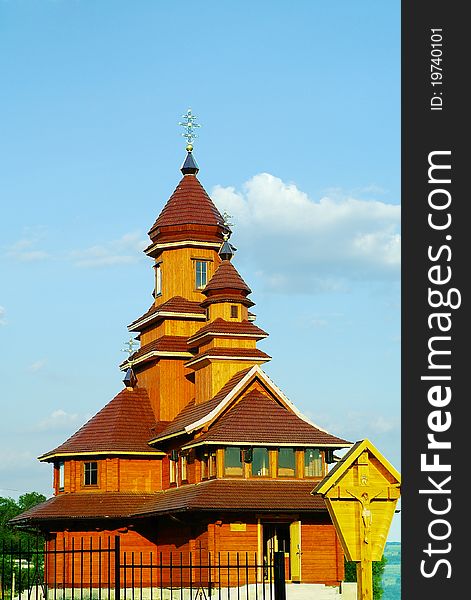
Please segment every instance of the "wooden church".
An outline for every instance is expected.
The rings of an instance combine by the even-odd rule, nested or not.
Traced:
[[[121,366],[125,386],[108,404],[62,444],[38,458],[53,465],[54,496],[12,520],[13,525],[42,530],[49,545],[79,543],[79,538],[101,539],[119,533],[122,551],[168,555],[173,552],[187,554],[198,551],[200,556],[249,552],[266,564],[272,550],[285,551],[288,581],[337,585],[344,579],[344,555],[323,498],[310,493],[327,472],[335,450],[348,447],[352,444],[320,428],[302,414],[260,367],[271,358],[256,345],[269,334],[256,325],[250,288],[234,267],[230,227],[201,185],[191,142],[181,169],[183,176],[149,231],[150,243],[145,252],[154,262],[154,300],[150,308],[128,326],[140,345]]]

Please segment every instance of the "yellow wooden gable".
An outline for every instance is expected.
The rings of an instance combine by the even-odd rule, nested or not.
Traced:
[[[319,494],[324,497],[327,507],[340,539],[347,559],[351,561],[377,561],[381,560],[389,530],[400,493],[401,478],[399,473],[367,438],[354,444],[350,450],[314,489],[311,494]]]

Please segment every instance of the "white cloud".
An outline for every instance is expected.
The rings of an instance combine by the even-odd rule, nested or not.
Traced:
[[[40,239],[36,235],[31,237],[25,237],[19,240],[7,248],[6,255],[8,257],[21,262],[32,262],[41,261],[49,258],[50,256],[48,252],[34,248]]]
[[[46,365],[47,361],[46,359],[39,359],[28,366],[28,371],[32,372],[36,372],[40,370]]]
[[[88,268],[106,267],[134,263],[141,259],[142,255],[142,250],[148,245],[147,241],[142,239],[140,233],[136,232],[125,233],[121,238],[102,244],[92,246],[83,250],[75,250],[69,256],[77,267]]]
[[[83,420],[78,413],[68,413],[62,409],[55,410],[49,415],[31,427],[31,431],[45,431],[64,430],[68,429],[72,426],[79,424],[82,424]]]
[[[0,306],[0,326],[6,325],[7,322],[5,318],[6,312],[5,308],[2,306]]]
[[[355,279],[366,280],[388,279],[399,275],[400,257],[400,206],[373,200],[358,199],[336,193],[314,201],[293,183],[286,183],[270,174],[262,173],[253,177],[238,191],[231,187],[216,186],[212,192],[212,198],[221,211],[227,211],[235,224],[233,242],[242,246],[245,254],[250,253],[250,261],[257,263],[258,274],[268,288],[284,291],[295,288],[299,291],[316,291],[345,289],[347,280]]]

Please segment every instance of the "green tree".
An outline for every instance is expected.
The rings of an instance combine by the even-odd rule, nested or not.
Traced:
[[[382,579],[387,560],[384,554],[381,560],[372,562],[373,593],[374,600],[380,600],[384,592],[384,589],[382,585]],[[357,582],[357,575],[356,562],[345,561],[345,581],[350,582]]]
[[[28,544],[35,544],[37,539],[37,533],[25,531],[13,528],[9,523],[10,519],[22,513],[36,505],[46,500],[45,496],[37,492],[29,492],[20,496],[17,502],[13,499],[9,497],[0,497],[0,550],[3,545],[8,548],[11,544],[16,545],[21,542],[22,548],[26,548]]]

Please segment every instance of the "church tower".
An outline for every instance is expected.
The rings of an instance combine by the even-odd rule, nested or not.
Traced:
[[[157,422],[171,421],[192,399],[197,404],[207,401],[238,371],[265,362],[271,358],[256,347],[256,342],[268,335],[252,323],[254,316],[248,310],[254,304],[247,296],[252,292],[231,262],[235,249],[229,242],[231,231],[226,215],[222,216],[197,178],[199,170],[193,152],[195,118],[189,109],[182,124],[186,128],[187,154],[181,169],[182,178],[149,231],[151,243],[144,251],[154,262],[155,281],[154,302],[147,312],[128,326],[129,332],[138,334],[140,348],[121,365],[122,370],[132,368],[138,386],[146,388]]]

